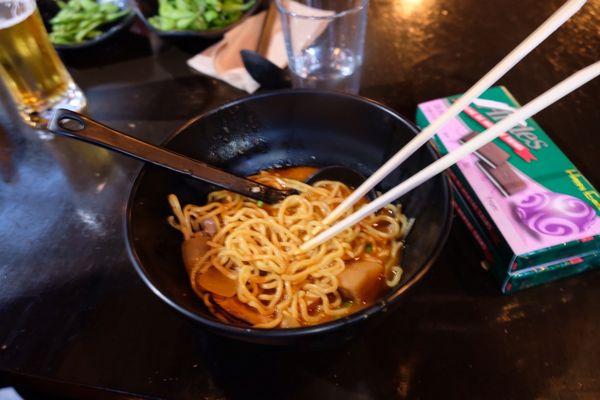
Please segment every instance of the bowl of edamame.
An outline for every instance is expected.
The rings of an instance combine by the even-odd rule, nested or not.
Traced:
[[[160,36],[167,37],[189,37],[218,38],[226,32],[239,24],[255,12],[262,0],[132,0],[138,15],[148,28]]]
[[[136,17],[127,0],[38,0],[38,6],[52,42],[57,50],[64,50],[84,48],[97,44],[114,35],[130,25]]]

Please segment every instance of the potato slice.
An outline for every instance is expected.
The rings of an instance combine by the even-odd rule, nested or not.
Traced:
[[[281,322],[281,327],[284,328],[296,328],[301,327],[301,325],[297,320],[290,316],[284,316]]]
[[[339,288],[343,295],[356,301],[365,302],[370,302],[375,301],[379,293],[381,286],[381,282],[384,272],[384,267],[380,262],[370,261],[355,261],[346,264],[345,270],[338,275]]]

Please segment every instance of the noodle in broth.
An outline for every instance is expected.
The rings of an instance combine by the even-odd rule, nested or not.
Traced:
[[[263,171],[249,179],[280,189],[291,188],[299,192],[274,205],[268,205],[225,190],[209,193],[207,205],[200,206],[189,204],[182,208],[176,196],[170,195],[169,200],[174,216],[169,217],[169,223],[184,235],[184,258],[193,289],[215,316],[229,323],[245,322],[258,328],[286,328],[313,325],[347,315],[375,301],[385,288],[395,286],[401,278],[402,270],[399,265],[403,238],[409,225],[399,206],[391,205],[339,234],[334,238],[307,252],[299,251],[300,245],[326,228],[321,221],[352,192],[344,183],[332,181],[320,181],[311,186],[301,182],[311,169],[301,167],[283,170]],[[346,212],[351,213],[365,204],[364,200]],[[200,243],[201,249],[194,250],[194,242]]]

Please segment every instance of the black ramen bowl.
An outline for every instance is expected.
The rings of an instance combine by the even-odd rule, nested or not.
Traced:
[[[346,165],[368,176],[418,132],[415,126],[388,108],[364,98],[333,92],[288,90],[255,95],[232,102],[191,120],[172,135],[163,145],[167,148],[243,176],[254,174],[261,170],[290,166],[319,166]],[[164,169],[146,164],[142,169],[134,183],[127,206],[126,221],[128,251],[138,273],[154,293],[175,309],[214,333],[245,341],[269,344],[290,344],[305,341],[328,341],[327,337],[339,340],[352,335],[374,317],[389,314],[401,300],[403,294],[424,276],[438,255],[448,235],[452,217],[449,184],[442,174],[420,186],[400,199],[405,213],[416,220],[406,240],[406,246],[401,264],[404,270],[401,282],[373,305],[357,313],[325,324],[293,329],[260,329],[226,324],[214,318],[192,290],[182,260],[181,251],[182,235],[165,222],[171,213],[166,196],[171,193],[178,195],[182,203],[204,204],[207,194],[215,188]],[[386,191],[432,162],[437,157],[431,148],[423,147],[380,184],[378,190]]]
[[[75,50],[87,48],[94,46],[114,36],[118,33],[129,27],[135,19],[135,14],[129,4],[128,0],[100,0],[101,3],[112,3],[116,5],[122,10],[129,10],[128,14],[117,20],[100,26],[101,34],[92,39],[84,41],[80,43],[66,44],[52,44],[56,49],[61,51],[68,50]],[[48,32],[51,32],[51,28],[50,21],[60,10],[56,0],[37,0],[37,4],[45,26]]]
[[[198,31],[192,30],[162,30],[157,28],[149,22],[150,18],[158,14],[158,0],[132,0],[135,11],[147,28],[156,34],[161,37],[177,39],[194,38],[202,38],[209,39],[218,38],[231,29],[240,24],[254,13],[261,4],[262,0],[255,0],[253,5],[241,15],[239,19],[231,24],[222,28],[202,30]]]

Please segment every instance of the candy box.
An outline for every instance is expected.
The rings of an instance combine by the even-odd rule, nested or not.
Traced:
[[[506,293],[581,272],[600,265],[600,194],[572,163],[533,119],[528,119],[455,165],[449,172],[456,193],[455,200],[457,212],[472,232],[485,257],[484,263],[499,282],[502,291]],[[519,104],[505,87],[493,87],[486,91],[459,115],[444,126],[432,140],[441,155],[455,149],[509,114]],[[420,104],[417,111],[417,124],[423,128],[447,109],[460,96],[453,96]]]

